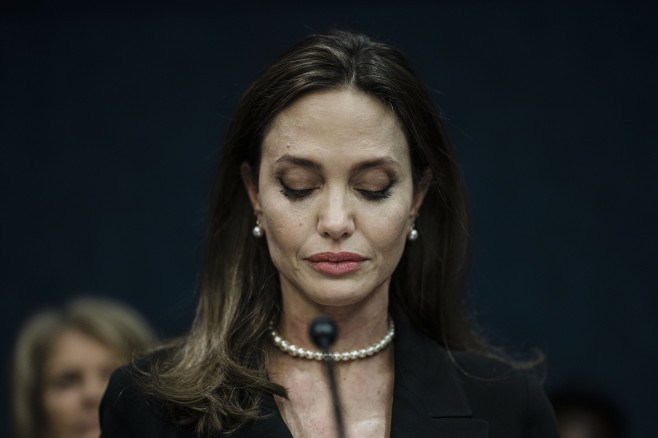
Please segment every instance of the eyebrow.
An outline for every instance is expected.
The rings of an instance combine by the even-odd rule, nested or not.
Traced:
[[[359,164],[355,166],[354,171],[358,171],[370,168],[382,166],[392,166],[398,168],[399,166],[398,162],[388,157],[383,157],[385,158],[380,158],[366,161]]]
[[[397,168],[399,167],[398,162],[388,157],[387,157],[368,160],[358,164],[353,170],[357,171],[380,166],[393,166]],[[286,154],[276,160],[276,164],[282,162],[316,169],[320,169],[320,165],[308,159],[302,158],[287,154]]]
[[[310,160],[294,156],[288,154],[284,154],[283,156],[276,160],[276,164],[282,162],[297,165],[304,167],[308,167],[318,169],[321,167],[317,164]]]

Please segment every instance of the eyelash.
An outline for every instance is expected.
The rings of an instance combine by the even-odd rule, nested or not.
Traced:
[[[286,197],[297,200],[305,198],[313,192],[316,188],[296,190],[286,186],[282,179],[278,179],[282,187],[283,188],[279,191]],[[373,201],[385,199],[390,197],[392,193],[391,188],[394,182],[393,180],[384,189],[376,191],[362,190],[357,189],[358,192],[368,200],[373,200]]]
[[[314,189],[310,189],[294,190],[286,186],[285,184],[281,183],[282,187],[280,191],[284,196],[289,198],[296,199],[302,199],[308,196]]]
[[[366,199],[371,200],[380,200],[385,199],[390,197],[392,193],[391,188],[393,184],[392,180],[388,185],[388,186],[381,190],[375,191],[362,190],[358,190]]]

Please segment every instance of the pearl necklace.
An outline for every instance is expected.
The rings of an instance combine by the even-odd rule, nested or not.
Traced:
[[[270,333],[273,343],[282,351],[292,356],[312,360],[324,360],[326,355],[328,359],[332,359],[335,361],[346,361],[366,358],[378,353],[388,346],[393,340],[395,333],[395,327],[393,319],[389,316],[388,319],[388,331],[384,338],[369,347],[362,349],[354,350],[347,352],[336,352],[327,354],[320,351],[304,349],[288,342],[282,338],[278,332],[274,328],[273,321],[270,322]]]

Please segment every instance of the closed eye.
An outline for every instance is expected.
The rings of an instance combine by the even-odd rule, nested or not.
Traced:
[[[289,187],[285,184],[281,178],[278,179],[282,187],[280,191],[285,197],[293,199],[301,199],[305,198],[311,194],[316,188],[300,189],[293,189]]]
[[[392,193],[391,188],[394,182],[395,181],[391,181],[386,187],[380,190],[373,190],[357,189],[358,192],[368,200],[378,200],[385,199],[391,196]]]

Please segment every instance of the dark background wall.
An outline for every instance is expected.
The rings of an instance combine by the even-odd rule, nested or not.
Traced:
[[[243,6],[153,4],[127,7],[115,6],[11,2],[0,9],[0,82],[1,291],[0,340],[3,348],[2,375],[7,377],[12,343],[22,321],[35,310],[87,292],[111,296],[130,303],[148,317],[164,338],[183,333],[194,312],[197,266],[203,238],[206,187],[228,119],[241,92],[275,54],[308,33],[336,26],[362,30],[399,46],[406,53],[443,110],[463,167],[476,221],[477,255],[473,301],[483,326],[498,342],[519,352],[537,346],[547,354],[549,387],[575,381],[598,386],[620,404],[630,421],[630,437],[650,437],[656,404],[658,357],[654,336],[658,333],[656,289],[658,170],[656,90],[656,8],[649,3],[471,2],[338,2],[310,7],[290,1],[275,7],[266,2],[245,2]],[[0,409],[9,409],[4,397]],[[6,394],[7,378],[0,385]]]

